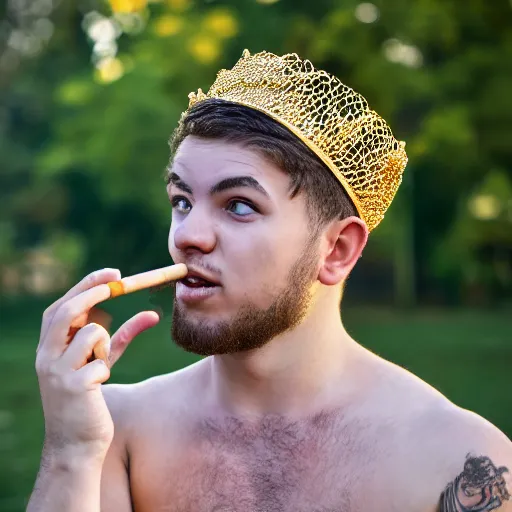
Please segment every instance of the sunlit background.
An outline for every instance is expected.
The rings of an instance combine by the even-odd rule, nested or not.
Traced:
[[[171,264],[166,241],[171,213],[162,176],[169,154],[167,141],[192,91],[207,90],[219,69],[233,66],[245,47],[251,51],[294,52],[335,75],[366,97],[372,107],[388,121],[398,139],[406,141],[409,160],[402,186],[384,221],[375,231],[347,287],[342,313],[347,328],[362,344],[419,375],[458,404],[480,413],[512,437],[512,60],[512,4],[510,0],[382,0],[371,3],[352,0],[109,0],[6,0],[0,3],[0,290],[1,294],[0,389],[0,511],[23,511],[36,476],[44,430],[34,362],[42,310],[80,277],[96,268],[118,267],[125,275]],[[168,315],[160,326],[136,340],[112,372],[112,382],[133,382],[182,367],[197,359],[171,345]],[[111,302],[105,307],[113,317],[112,329],[140,309],[154,305],[154,297],[141,293]]]

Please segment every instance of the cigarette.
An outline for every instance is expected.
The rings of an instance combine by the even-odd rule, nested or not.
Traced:
[[[110,298],[112,298],[163,284],[171,281],[175,281],[183,278],[188,274],[188,270],[185,264],[181,263],[170,266],[141,273],[123,278],[117,281],[107,283],[111,291]]]

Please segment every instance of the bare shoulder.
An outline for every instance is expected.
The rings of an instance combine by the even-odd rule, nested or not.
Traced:
[[[389,477],[401,481],[411,490],[411,500],[430,504],[429,510],[440,512],[452,512],[487,511],[512,512],[512,443],[500,429],[476,413],[459,407],[434,388],[406,370],[388,362],[378,362],[383,377],[379,379],[377,404],[385,404],[390,423],[394,426],[396,433],[390,454],[397,463]]]
[[[426,412],[423,426],[419,427],[423,433],[431,430],[435,433],[424,446],[424,459],[428,450],[433,454],[433,460],[438,462],[439,476],[443,475],[445,481],[441,482],[433,476],[433,481],[442,486],[439,499],[439,512],[485,511],[496,510],[503,512],[512,512],[512,443],[506,435],[488,421],[475,413],[458,407],[452,406]],[[432,466],[432,476],[436,468]]]
[[[102,391],[115,425],[116,435],[128,434],[135,429],[139,429],[143,425],[150,425],[161,420],[171,410],[176,411],[182,409],[184,405],[191,407],[191,396],[197,393],[197,388],[200,384],[201,367],[205,365],[203,360],[177,371],[152,377],[137,383],[129,384],[106,384],[102,386]]]

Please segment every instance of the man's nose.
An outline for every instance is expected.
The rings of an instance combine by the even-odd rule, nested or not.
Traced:
[[[172,219],[171,230],[171,234],[173,231],[174,243],[177,249],[183,252],[194,248],[206,253],[212,251],[215,246],[216,238],[214,224],[210,214],[206,210],[201,210],[198,206],[194,206],[184,219]],[[175,224],[175,229],[173,230],[173,224]]]

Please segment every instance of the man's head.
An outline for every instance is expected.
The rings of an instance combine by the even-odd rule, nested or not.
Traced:
[[[318,157],[284,126],[257,110],[213,98],[193,106],[181,120],[171,144],[174,157],[169,173],[169,194],[173,203],[173,217],[169,239],[169,249],[174,261],[200,266],[222,284],[211,297],[193,305],[176,300],[173,315],[173,337],[176,343],[188,350],[205,355],[241,351],[260,347],[278,335],[298,325],[308,313],[318,296],[327,294],[338,304],[343,284],[362,251],[367,240],[368,230],[340,183]],[[249,177],[261,187],[239,186],[211,194],[211,188],[227,178]]]

